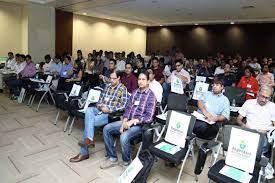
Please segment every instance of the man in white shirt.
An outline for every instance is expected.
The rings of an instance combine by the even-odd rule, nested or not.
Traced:
[[[274,103],[269,101],[271,97],[272,93],[272,88],[268,86],[265,85],[260,88],[259,93],[256,99],[251,99],[246,101],[243,105],[239,111],[239,115],[237,119],[237,122],[240,126],[252,129],[256,129],[258,131],[263,134],[266,134],[270,129],[274,128],[275,122],[275,105]],[[264,154],[268,153],[269,149],[269,145],[267,139],[268,138],[265,138],[265,142],[263,146],[262,150]],[[246,117],[246,123],[242,122],[244,117]]]
[[[249,65],[252,69],[253,67],[253,69],[255,73],[255,75],[258,75],[261,71],[261,66],[258,62],[258,60],[255,56],[252,61]]]
[[[214,76],[221,74],[225,73],[224,72],[225,61],[222,60],[221,63],[221,65],[215,69]]]
[[[121,53],[117,53],[117,58],[118,56],[117,61],[117,65],[116,70],[120,71],[124,71],[125,70],[125,66],[126,62],[122,59],[122,54]]]
[[[44,58],[45,60],[45,64],[43,66],[43,72],[45,73],[49,73],[50,71],[50,67],[52,63],[52,60],[50,55],[48,53],[47,56],[46,54]]]
[[[190,76],[188,72],[184,69],[183,68],[183,61],[180,59],[175,61],[176,70],[174,70],[170,76],[167,79],[165,83],[163,83],[163,99],[162,103],[165,104],[167,103],[168,96],[171,89],[171,81],[176,77],[177,77],[182,81],[183,89],[185,88],[188,83],[190,83]]]
[[[152,69],[148,69],[147,72],[148,70],[150,82],[149,85],[150,90],[152,90],[152,91],[156,97],[158,103],[161,103],[162,99],[163,89],[160,83],[156,81],[154,77],[155,77],[154,73],[153,73]]]
[[[5,67],[8,69],[12,69],[10,68],[14,67],[15,63],[16,63],[13,52],[9,52],[8,55],[8,59],[7,59]]]

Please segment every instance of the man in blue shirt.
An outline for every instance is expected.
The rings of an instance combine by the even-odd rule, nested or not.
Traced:
[[[213,86],[212,91],[208,91],[203,94],[200,98],[198,102],[198,108],[199,108],[198,112],[202,113],[205,117],[205,121],[197,120],[195,124],[193,129],[193,133],[198,137],[204,139],[212,139],[217,135],[219,128],[219,123],[221,123],[229,119],[230,115],[230,104],[228,98],[222,94],[222,92],[224,88],[224,82],[223,80],[219,78],[215,78]]]
[[[70,56],[66,56],[64,60],[64,64],[63,64],[61,69],[60,72],[60,77],[63,78],[69,78],[71,74],[70,75],[71,70],[72,72],[73,66],[71,62],[71,58]]]
[[[50,73],[56,76],[59,76],[62,66],[62,64],[60,62],[60,58],[61,57],[57,56],[56,57],[52,63],[50,64],[49,71]]]

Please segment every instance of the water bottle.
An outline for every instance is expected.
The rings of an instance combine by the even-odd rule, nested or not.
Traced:
[[[38,79],[38,74],[36,74],[35,78]]]
[[[232,101],[232,106],[235,107],[236,106],[236,102],[234,98]]]

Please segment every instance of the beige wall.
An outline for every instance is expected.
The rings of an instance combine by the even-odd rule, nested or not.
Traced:
[[[73,23],[73,54],[75,57],[77,49],[81,49],[85,57],[88,57],[86,55],[94,49],[98,50],[102,49],[103,50],[122,51],[126,51],[126,54],[130,52],[130,51],[134,51],[136,54],[139,53],[143,55],[145,54],[146,46],[146,27],[130,24],[102,19],[84,16],[74,14]]]
[[[22,6],[16,4],[0,2],[0,20],[1,24],[0,33],[0,56],[6,56],[9,51],[11,51],[15,53],[23,51],[22,50],[22,33],[21,35],[22,29]]]

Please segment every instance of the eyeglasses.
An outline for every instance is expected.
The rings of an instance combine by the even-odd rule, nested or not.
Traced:
[[[266,100],[270,100],[271,98],[272,97],[268,97],[261,95],[259,95],[259,97]]]

